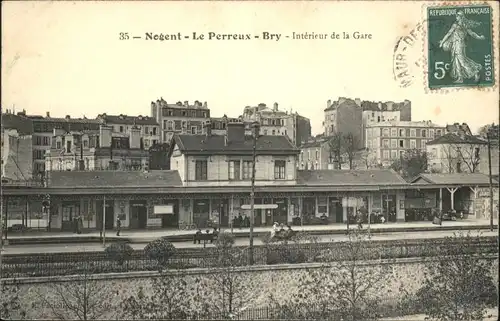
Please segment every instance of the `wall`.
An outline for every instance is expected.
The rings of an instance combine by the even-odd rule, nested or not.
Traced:
[[[500,154],[499,146],[493,146],[493,142],[491,148],[490,154],[491,152],[491,171],[492,175],[499,175],[500,157],[499,158]],[[489,175],[488,160],[488,153],[487,148],[482,148],[484,149],[481,149],[480,159],[481,159],[479,166],[479,172],[484,174]]]
[[[179,148],[176,144],[175,146],[170,159],[170,169],[173,170],[177,170],[181,179],[182,183],[186,181],[186,169],[185,171],[186,160],[184,155],[180,153]]]
[[[229,172],[229,163],[226,155],[215,155],[207,157],[202,157],[188,156],[187,160],[186,179],[185,184],[191,186],[228,186],[232,185],[239,186],[250,186],[250,180],[240,180],[232,181],[228,180]],[[262,155],[257,157],[255,166],[256,180],[256,185],[286,185],[295,184],[296,174],[296,155],[279,157]],[[207,160],[207,181],[194,181],[196,169],[196,159],[200,159]],[[274,159],[286,159],[286,167],[285,180],[274,180]],[[243,159],[241,159],[240,168],[242,167]],[[181,159],[176,158],[172,158],[173,161]]]
[[[321,267],[321,264],[298,264],[294,265],[260,266],[246,267],[236,270],[234,275],[239,275],[242,283],[238,295],[246,304],[246,308],[254,308],[265,307],[269,305],[269,295],[275,296],[278,302],[284,303],[298,292],[298,279],[307,273],[307,268],[313,269]],[[387,262],[375,262],[387,271],[386,278],[381,284],[382,288],[378,291],[390,297],[398,298],[401,294],[401,286],[410,293],[415,293],[420,287],[426,270],[421,258],[412,258],[410,259],[399,259],[391,264]],[[140,287],[146,294],[151,293],[151,286],[150,279],[158,274],[154,272],[136,272],[124,274],[110,274],[104,275],[105,279],[97,279],[98,284],[103,287],[100,297],[106,298],[112,306],[116,307],[116,311],[120,311],[119,304],[126,298],[137,293]],[[29,278],[17,281],[21,282],[20,290],[21,306],[27,307],[28,319],[56,319],[49,307],[45,306],[32,307],[32,303],[39,302],[40,295],[54,300],[54,292],[50,284],[44,282],[57,280],[68,282],[67,290],[82,285],[70,277],[60,277],[58,278]],[[215,303],[220,294],[214,286],[212,272],[201,269],[193,269],[182,271],[183,275],[176,271],[169,271],[172,275],[182,278],[189,284],[185,299],[188,305],[195,309],[200,309],[202,300],[198,299],[196,293],[200,287],[209,293],[203,297],[203,301]],[[494,281],[498,281],[498,259],[494,259],[496,264],[492,264],[492,273]],[[374,268],[371,262],[365,262],[361,269],[369,270]],[[110,309],[110,314],[103,316],[102,319],[114,319],[114,309]],[[338,269],[337,265],[331,265],[332,270]],[[327,277],[335,277],[334,274],[327,274]]]
[[[477,197],[474,203],[476,218],[481,219],[490,219],[490,199],[489,188],[479,188],[477,192]],[[499,188],[494,186],[493,191],[493,218],[498,221],[499,213]]]
[[[33,176],[33,160],[32,135],[19,135],[17,130],[5,130],[2,134],[2,176],[14,180],[30,180]]]

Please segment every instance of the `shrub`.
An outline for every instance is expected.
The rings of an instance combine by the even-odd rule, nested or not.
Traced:
[[[234,245],[235,241],[235,239],[234,235],[226,232],[218,235],[218,237],[216,241],[216,246],[219,248],[230,248]]]
[[[166,267],[169,259],[175,254],[175,246],[170,242],[167,239],[162,238],[155,240],[146,245],[144,249],[145,254],[148,258],[157,262],[160,267]]]
[[[130,245],[124,242],[121,242],[117,243],[113,243],[106,248],[105,251],[109,258],[115,261],[120,265],[123,265],[124,262],[129,260],[130,259],[132,255],[134,250],[133,249]]]
[[[268,251],[266,257],[266,264],[271,265],[276,264],[280,264],[281,262],[281,258],[277,251]]]

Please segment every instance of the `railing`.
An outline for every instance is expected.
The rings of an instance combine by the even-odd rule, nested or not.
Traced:
[[[2,277],[7,278],[70,275],[82,273],[109,273],[139,271],[157,271],[159,267],[157,261],[151,259],[141,250],[136,250],[122,264],[112,259],[104,252],[52,253],[21,255],[4,255],[2,267]],[[290,264],[312,262],[330,262],[341,261],[350,259],[350,252],[339,242],[334,243],[320,243],[255,246],[254,251],[254,262],[258,265]],[[432,240],[390,241],[367,242],[363,245],[362,252],[357,255],[365,260],[390,259],[417,257],[433,257],[454,254],[447,252],[449,244],[442,246],[442,240]],[[217,248],[210,248],[188,248],[178,249],[165,268],[171,269],[210,268],[219,265]],[[470,243],[466,250],[473,254],[493,254],[498,253],[498,242],[496,237],[483,237],[478,243]],[[241,259],[234,264],[241,266],[247,265],[248,248],[236,248],[232,250],[236,252]]]

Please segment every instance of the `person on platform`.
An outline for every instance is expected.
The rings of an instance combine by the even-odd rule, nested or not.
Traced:
[[[117,218],[116,225],[117,231],[116,235],[119,236],[120,236],[121,226],[121,222],[120,218]]]

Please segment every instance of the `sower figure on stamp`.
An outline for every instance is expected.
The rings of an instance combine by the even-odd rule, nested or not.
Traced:
[[[453,78],[455,83],[463,83],[464,79],[469,79],[474,78],[474,82],[478,82],[480,78],[479,74],[483,66],[466,56],[466,39],[468,35],[476,39],[481,40],[485,39],[485,35],[479,35],[470,29],[480,26],[480,22],[473,21],[466,18],[463,11],[459,11],[456,16],[456,21],[439,43],[439,46],[446,51],[450,51],[451,55],[451,72],[450,76]]]

